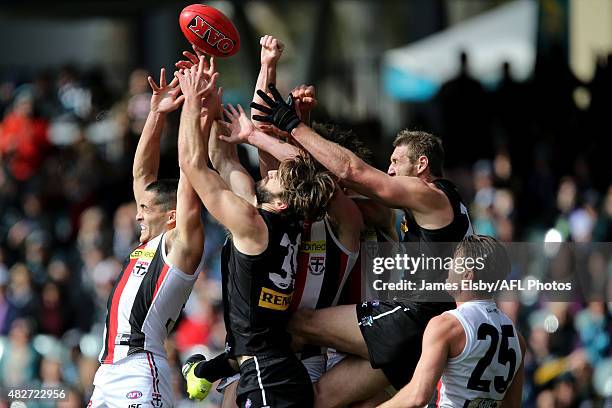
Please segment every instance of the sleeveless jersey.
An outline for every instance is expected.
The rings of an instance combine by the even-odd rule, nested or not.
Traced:
[[[479,300],[466,302],[456,309],[445,312],[453,315],[461,324],[466,334],[466,344],[461,354],[456,357],[448,359],[447,365],[442,375],[439,385],[439,394],[435,407],[464,407],[468,408],[487,407],[499,407],[520,365],[522,354],[517,332],[511,320],[502,312],[498,308],[493,300]]]
[[[237,250],[230,237],[222,249],[222,276],[224,311],[224,318],[227,332],[228,353],[233,357],[244,355],[263,356],[290,354],[290,336],[285,329],[290,316],[290,306],[294,288],[298,251],[301,239],[301,231],[299,223],[273,213],[259,209],[260,214],[264,220],[268,229],[268,245],[264,252],[254,256],[244,254]]]
[[[353,253],[344,247],[335,235],[327,218],[313,223],[304,223],[301,242],[298,255],[298,267],[295,285],[296,287],[291,306],[292,311],[302,308],[320,309],[337,305],[343,289],[356,263],[358,252]]]
[[[367,289],[371,289],[369,286],[363,289],[362,263],[361,259],[362,255],[361,250],[350,274],[349,279],[343,290],[340,301],[340,304],[360,304],[365,299],[371,298],[370,294],[367,293]],[[361,244],[368,242],[382,243],[389,242],[395,242],[395,240],[390,237],[378,228],[367,226],[361,233],[360,240]],[[365,295],[361,295],[363,290]]]
[[[433,230],[423,228],[417,224],[411,213],[405,212],[404,219],[401,224],[402,242],[413,243],[407,249],[409,255],[416,257],[431,257],[443,260],[453,256],[456,244],[464,238],[474,233],[467,209],[460,196],[455,186],[451,181],[444,179],[438,179],[433,182],[448,198],[453,211],[453,219],[449,225]],[[448,276],[448,270],[442,268],[426,270],[421,269],[409,275],[405,275],[404,278],[414,280],[420,287],[421,281],[432,282],[444,282]],[[410,293],[410,300],[423,300],[453,303],[454,301],[451,296],[444,292],[435,292],[422,291]]]
[[[190,294],[198,275],[203,268],[203,257],[194,274],[190,276],[169,263],[166,255],[165,244],[166,232],[136,248],[125,261],[123,269],[110,294],[107,304],[107,314],[104,332],[104,344],[98,360],[103,364],[113,364],[135,353],[147,351],[164,358],[166,357],[164,342],[170,332]]]

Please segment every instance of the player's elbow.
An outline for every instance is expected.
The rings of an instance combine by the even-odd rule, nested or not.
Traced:
[[[422,407],[426,406],[429,402],[431,398],[431,395],[425,395],[427,394],[422,392],[418,392],[413,395],[412,400],[410,406],[421,407]]]
[[[179,157],[179,167],[188,175],[194,172],[199,171],[207,167],[207,162],[200,157],[195,155],[184,155],[181,157]]]

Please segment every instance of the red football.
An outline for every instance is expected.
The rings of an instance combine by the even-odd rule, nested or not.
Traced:
[[[240,49],[240,38],[237,30],[231,21],[222,13],[218,10],[212,7],[199,4],[193,4],[184,8],[180,14],[179,23],[181,30],[189,42],[204,50],[207,54],[219,57],[226,57],[234,55]]]

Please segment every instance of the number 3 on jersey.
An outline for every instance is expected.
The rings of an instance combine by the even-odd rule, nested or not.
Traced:
[[[279,289],[287,289],[293,286],[296,272],[298,251],[301,240],[301,234],[298,234],[295,243],[291,242],[289,235],[285,233],[280,243],[281,246],[287,248],[287,253],[283,261],[281,269],[282,274],[273,272],[269,272],[269,278]]]
[[[479,326],[477,333],[478,340],[485,340],[488,336],[491,339],[489,348],[483,357],[479,360],[468,381],[467,387],[472,390],[486,392],[490,392],[490,385],[491,381],[482,379],[483,374],[492,363],[495,355],[498,350],[499,337],[499,333],[495,327],[487,323],[484,323]],[[505,392],[513,377],[516,368],[517,358],[516,351],[510,347],[508,339],[515,336],[514,330],[512,325],[501,325],[502,337],[497,356],[497,362],[501,365],[506,366],[509,362],[510,366],[507,378],[500,376],[495,376],[493,381],[495,390],[502,395]]]

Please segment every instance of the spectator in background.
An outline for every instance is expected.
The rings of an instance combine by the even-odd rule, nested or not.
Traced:
[[[40,356],[34,349],[30,341],[32,330],[30,322],[25,319],[16,319],[12,324],[9,332],[8,341],[0,358],[0,386],[6,388],[24,386],[31,384],[37,375],[37,370]]]
[[[451,152],[461,152],[461,154],[448,155],[447,166],[451,167],[473,163],[477,160],[491,156],[493,152],[489,128],[489,113],[486,94],[481,84],[469,72],[468,54],[463,50],[460,54],[460,71],[458,76],[442,85],[436,97],[440,105],[443,127],[441,135],[444,143],[444,150]],[[469,149],[463,146],[469,139]]]
[[[92,104],[91,91],[83,86],[80,80],[78,72],[74,66],[66,65],[60,69],[58,76],[57,83],[58,101],[59,99],[62,116],[66,119],[76,121],[87,120],[91,112]]]
[[[16,318],[29,318],[37,316],[39,308],[39,301],[37,292],[33,288],[31,277],[31,273],[25,265],[21,263],[16,263],[10,270],[10,281],[8,289],[8,299],[15,309]]]
[[[10,173],[16,180],[23,183],[31,179],[38,169],[45,155],[48,144],[47,131],[48,126],[46,121],[34,117],[33,95],[29,92],[23,91],[17,95],[10,113],[5,117],[0,127],[0,160],[5,162]]]

